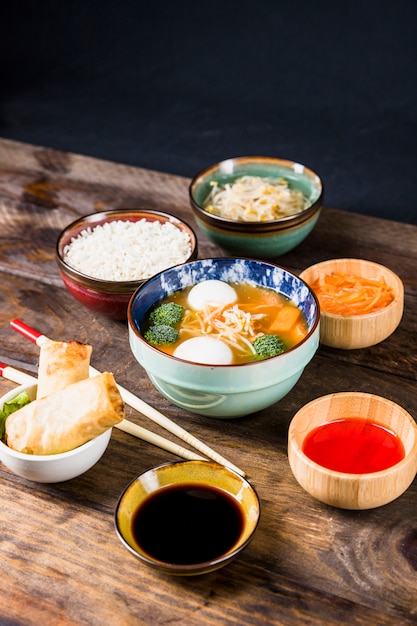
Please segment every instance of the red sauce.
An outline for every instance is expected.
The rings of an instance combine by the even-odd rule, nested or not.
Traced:
[[[376,472],[389,468],[403,459],[405,455],[404,445],[398,435],[383,425],[368,420],[364,418],[354,417],[326,422],[312,430],[306,437],[303,443],[302,450],[309,458],[318,464],[329,469],[345,473],[362,474]]]

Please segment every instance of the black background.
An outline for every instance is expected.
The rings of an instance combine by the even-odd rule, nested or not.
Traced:
[[[324,180],[326,206],[417,224],[416,178],[417,98],[417,4],[415,0],[373,1],[303,1],[213,2],[153,0],[149,2],[84,0],[8,3],[1,10],[0,63],[0,136],[13,139],[190,177],[211,163],[234,156],[269,155],[298,161],[315,170]]]

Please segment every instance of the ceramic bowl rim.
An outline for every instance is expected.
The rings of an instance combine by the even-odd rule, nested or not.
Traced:
[[[243,232],[252,231],[256,234],[260,234],[268,232],[276,232],[300,225],[307,221],[315,214],[321,210],[324,192],[324,187],[322,179],[318,174],[308,167],[300,163],[294,161],[272,157],[260,156],[245,156],[241,157],[234,157],[220,161],[205,168],[194,175],[189,185],[189,196],[190,202],[197,215],[203,222],[214,225],[221,229],[238,232]],[[305,173],[316,183],[319,193],[315,201],[296,214],[262,222],[253,221],[249,222],[234,220],[210,213],[203,208],[195,199],[194,194],[195,188],[205,177],[209,176],[220,169],[222,165],[228,162],[232,162],[238,164],[242,164],[254,162],[274,164],[290,168],[298,166],[303,168],[303,173]]]
[[[57,238],[55,248],[55,256],[59,269],[67,279],[72,280],[77,284],[91,290],[112,295],[131,295],[137,287],[145,282],[148,278],[126,281],[115,281],[96,278],[81,272],[67,263],[63,258],[62,250],[69,231],[80,226],[80,231],[87,227],[115,221],[131,214],[141,214],[140,219],[155,215],[157,221],[164,223],[169,222],[178,228],[183,232],[187,232],[190,238],[191,251],[185,262],[192,260],[198,255],[198,243],[197,236],[193,228],[183,219],[171,214],[162,211],[135,207],[137,208],[123,208],[94,212],[79,217],[64,227],[60,232]]]
[[[132,307],[135,299],[140,291],[146,289],[149,283],[159,278],[164,272],[174,270],[175,268],[168,268],[159,272],[150,278],[137,288],[133,294],[128,305],[127,316],[128,326],[133,333],[136,339],[140,341],[148,349],[171,360],[175,363],[183,363],[204,369],[211,369],[243,368],[254,367],[262,363],[276,361],[280,358],[282,362],[285,357],[296,350],[302,345],[306,343],[315,333],[319,324],[321,312],[317,296],[306,282],[295,273],[282,266],[272,262],[248,257],[243,257],[236,256],[232,257],[211,257],[208,259],[198,259],[187,262],[181,265],[189,265],[193,263],[199,263],[206,260],[219,261],[229,260],[231,259],[259,263],[263,265],[268,265],[288,273],[304,284],[307,288],[316,304],[316,316],[312,327],[304,338],[295,345],[289,348],[282,353],[275,356],[245,363],[225,364],[211,364],[201,363],[179,358],[161,351],[156,347],[147,342],[139,331],[134,322],[132,314]]]
[[[169,461],[154,467],[149,468],[131,480],[123,490],[118,499],[113,516],[115,530],[118,537],[122,544],[132,555],[151,566],[167,573],[173,573],[179,572],[184,575],[207,571],[226,564],[234,558],[242,551],[246,548],[251,541],[258,527],[261,515],[261,504],[259,496],[256,489],[250,482],[247,477],[241,475],[233,469],[209,460],[177,460],[175,461]],[[168,467],[173,467],[179,465],[205,465],[217,468],[223,472],[228,472],[238,478],[244,486],[250,489],[258,506],[257,518],[251,531],[247,538],[233,549],[219,557],[206,561],[190,564],[176,564],[160,561],[145,553],[139,553],[128,543],[119,527],[118,517],[118,513],[121,507],[123,499],[136,482],[144,476],[149,473],[158,471]],[[157,489],[149,492],[148,496],[159,490]],[[224,490],[227,494],[230,491]]]

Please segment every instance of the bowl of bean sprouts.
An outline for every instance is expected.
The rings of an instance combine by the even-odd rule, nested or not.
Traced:
[[[318,221],[323,201],[323,185],[319,176],[305,165],[291,161],[269,157],[252,156],[227,159],[204,169],[194,176],[189,187],[189,196],[192,209],[199,229],[207,238],[229,254],[249,256],[262,259],[270,259],[283,255],[297,246],[309,235]]]

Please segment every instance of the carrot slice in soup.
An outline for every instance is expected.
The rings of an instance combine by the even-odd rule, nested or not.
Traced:
[[[278,312],[275,318],[270,327],[269,332],[287,332],[291,330],[295,325],[300,317],[301,311],[294,306],[283,306]]]

